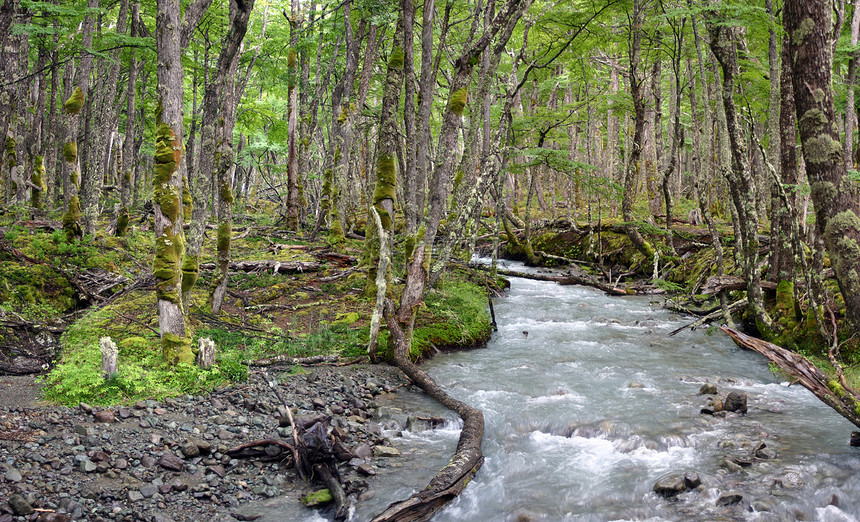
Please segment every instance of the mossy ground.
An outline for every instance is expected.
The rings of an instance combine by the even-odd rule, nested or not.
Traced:
[[[270,226],[267,215],[237,219],[234,235],[253,225],[252,233],[231,242],[233,260],[317,261],[323,265],[320,271],[292,275],[265,273],[231,272],[228,297],[218,318],[208,314],[208,284],[214,271],[202,271],[190,297],[188,320],[195,348],[200,337],[211,337],[218,347],[217,365],[204,371],[193,365],[166,366],[161,355],[153,285],[120,295],[105,306],[93,309],[79,299],[69,282],[55,266],[70,273],[98,267],[138,280],[151,274],[156,241],[150,230],[143,230],[134,218],[125,237],[106,236],[103,232],[69,243],[64,232],[16,225],[17,219],[0,215],[0,229],[4,230],[6,243],[44,264],[23,265],[7,253],[0,255],[0,308],[15,312],[32,321],[56,323],[57,318],[76,311],[75,321],[61,337],[62,350],[52,371],[43,377],[45,399],[70,406],[82,402],[103,405],[203,392],[214,387],[246,379],[249,361],[279,355],[296,356],[339,355],[346,359],[365,358],[373,300],[360,297],[367,273],[361,270],[327,282],[323,278],[341,273],[349,267],[318,254],[328,250],[324,237],[314,244]],[[485,289],[468,282],[463,274],[447,277],[439,291],[431,291],[419,313],[414,346],[416,359],[436,348],[475,345],[488,337],[490,329]],[[119,346],[119,372],[107,381],[100,376],[100,337],[110,336]],[[215,262],[217,236],[211,232],[204,241],[201,263]],[[340,251],[356,258],[361,256],[362,242],[348,238]]]

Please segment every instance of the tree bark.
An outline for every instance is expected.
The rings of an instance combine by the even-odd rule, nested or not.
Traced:
[[[847,315],[853,332],[860,332],[860,238],[860,207],[848,178],[837,127],[832,86],[832,60],[830,36],[831,22],[830,3],[823,0],[787,0],[784,10],[784,25],[789,38],[789,52],[793,62],[793,82],[796,112],[806,167],[816,214],[816,227],[824,239],[845,303]]]

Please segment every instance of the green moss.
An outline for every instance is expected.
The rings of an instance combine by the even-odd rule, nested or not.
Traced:
[[[458,169],[455,175],[454,182],[454,189],[456,190],[462,182],[463,176],[464,175],[462,170]]]
[[[345,312],[337,315],[334,321],[332,321],[332,325],[341,324],[349,326],[355,323],[360,320],[360,314],[356,312]]]
[[[183,212],[183,218],[186,223],[190,222],[192,216],[193,208],[193,198],[189,186],[188,182],[188,178],[184,176],[183,179],[182,198]]]
[[[329,489],[323,489],[309,493],[303,497],[302,496],[301,502],[309,507],[321,506],[333,502],[333,497]]]
[[[176,234],[166,230],[162,235],[156,239],[156,253],[153,264],[153,274],[156,279],[156,293],[158,298],[176,303],[180,303],[180,297],[177,292],[182,274],[180,267],[185,250],[185,239],[180,227],[180,232]]]
[[[65,101],[64,106],[65,113],[71,115],[75,115],[79,114],[84,104],[85,100],[84,95],[80,87],[76,87],[72,95]]]
[[[76,142],[66,142],[63,147],[63,157],[66,162],[70,163],[74,163],[77,158],[77,147]]]
[[[834,380],[830,380],[827,384],[830,389],[837,397],[842,398],[845,396],[845,391],[842,385],[838,381]]]
[[[404,52],[402,48],[398,46],[393,49],[388,62],[389,68],[394,69],[399,69],[403,68],[405,61],[405,56]]]
[[[191,256],[185,255],[181,263],[182,281],[181,290],[183,294],[187,294],[194,286],[199,276],[199,256]]]
[[[31,181],[37,188],[32,188],[31,195],[31,206],[37,209],[41,207],[41,193],[47,190],[47,185],[45,177],[45,169],[42,156],[35,156],[33,170],[31,177]]]
[[[166,333],[162,335],[161,341],[162,355],[168,365],[185,364],[193,364],[195,355],[192,349],[192,337],[181,337],[171,333]]]
[[[118,237],[124,237],[127,231],[129,220],[128,207],[122,207],[118,216],[115,235]]]
[[[462,116],[468,99],[468,90],[464,87],[459,89],[451,94],[448,104],[448,110],[454,113],[458,116]]]
[[[217,252],[225,252],[229,251],[230,247],[231,239],[231,227],[229,223],[222,223],[218,225],[217,236]]]
[[[63,229],[65,231],[67,240],[70,243],[76,239],[82,237],[82,230],[80,224],[80,204],[78,195],[75,195],[70,199],[68,209],[64,214],[62,219]]]
[[[220,187],[220,193],[221,201],[228,205],[232,205],[234,201],[233,193],[228,183],[222,183]]]

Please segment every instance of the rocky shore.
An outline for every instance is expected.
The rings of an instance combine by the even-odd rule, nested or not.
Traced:
[[[204,520],[225,521],[254,519],[253,502],[282,495],[296,500],[323,485],[304,483],[282,458],[231,458],[228,450],[262,438],[291,441],[293,435],[282,405],[260,373],[254,373],[244,384],[217,390],[207,396],[187,396],[161,401],[148,400],[121,407],[99,408],[82,404],[73,408],[44,405],[21,397],[23,382],[4,381],[0,387],[0,522],[21,521],[114,520],[179,521]],[[341,453],[338,468],[346,492],[354,501],[366,490],[368,477],[398,453],[373,419],[375,399],[406,384],[398,369],[382,365],[339,367],[318,367],[298,376],[269,371],[279,383],[281,395],[290,406],[297,423],[309,426],[321,417],[326,418],[347,451]]]

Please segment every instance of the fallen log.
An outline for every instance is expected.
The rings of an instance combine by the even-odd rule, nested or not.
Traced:
[[[856,426],[860,427],[860,393],[850,388],[846,388],[835,379],[829,376],[803,356],[766,341],[751,336],[722,325],[721,330],[728,334],[738,346],[758,352],[774,363],[822,401]]]
[[[720,308],[715,311],[706,315],[695,321],[672,331],[667,335],[672,336],[688,328],[693,328],[722,317],[723,313],[722,308]],[[742,309],[748,305],[748,299],[742,298],[727,306],[727,311],[729,314]]]
[[[429,376],[408,359],[405,350],[395,349],[394,364],[431,397],[446,407],[456,412],[464,421],[455,453],[450,462],[437,473],[425,488],[404,500],[392,503],[384,511],[373,518],[373,522],[400,522],[428,520],[448,502],[457,497],[471,480],[483,464],[484,459],[481,449],[484,427],[484,419],[482,411],[472,407],[450,396]],[[399,326],[393,312],[391,302],[386,302],[385,319],[395,343],[402,347],[407,342],[403,331]]]
[[[319,262],[287,261],[263,260],[265,261],[241,261],[229,263],[228,267],[230,270],[246,272],[267,272],[289,274],[310,272],[314,272],[319,270],[321,266]],[[215,263],[204,263],[200,265],[200,270],[215,270]]]
[[[336,507],[335,516],[335,520],[343,520],[347,518],[349,509],[349,502],[342,486],[338,480],[331,472],[327,466],[322,464],[315,464],[313,467],[314,474],[320,478],[325,483],[334,499]]]
[[[508,270],[497,269],[497,274],[505,276],[516,277],[535,280],[554,282],[563,285],[577,285],[588,286],[599,289],[611,295],[622,296],[630,295],[625,287],[614,287],[602,282],[591,276],[559,275],[537,274],[525,273]],[[470,264],[471,267],[483,270],[489,270],[489,266],[476,264]]]
[[[705,283],[701,288],[701,294],[714,294],[723,291],[747,290],[746,282],[743,278],[736,276],[714,276],[708,278]],[[774,291],[777,289],[777,283],[770,281],[761,281],[761,287],[764,289]]]
[[[280,355],[272,357],[247,362],[249,366],[255,366],[260,367],[264,366],[285,365],[303,365],[316,364],[324,362],[333,362],[339,359],[339,355],[323,356],[301,357],[295,357],[284,355]]]

